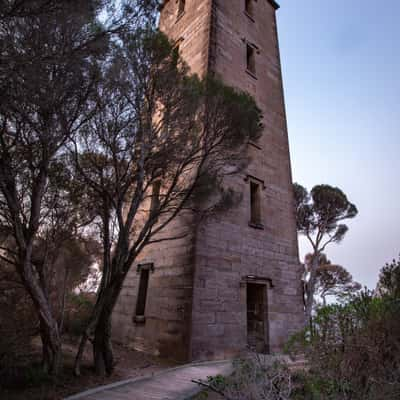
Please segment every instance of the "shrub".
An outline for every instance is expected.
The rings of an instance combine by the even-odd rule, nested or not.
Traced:
[[[78,294],[73,293],[68,296],[67,300],[64,323],[64,332],[73,336],[80,336],[83,332],[86,327],[90,317],[94,304],[94,295],[82,292]]]
[[[202,384],[208,387],[213,391],[220,394],[223,398],[231,400],[289,400],[293,389],[291,373],[286,363],[275,358],[254,353],[250,358],[238,360],[234,362],[234,372],[228,377],[218,376],[209,378],[207,382]]]
[[[392,297],[375,297],[369,291],[365,291],[355,297],[345,305],[331,305],[320,309],[314,319],[313,330],[292,341],[290,349],[298,349],[302,347],[307,357],[309,369],[305,381],[305,390],[311,399],[336,400],[364,400],[395,399],[400,398],[400,321],[398,317],[400,313],[400,300]]]

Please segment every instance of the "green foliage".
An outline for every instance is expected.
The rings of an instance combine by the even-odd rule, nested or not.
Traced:
[[[324,306],[326,303],[326,296],[334,296],[336,300],[343,301],[350,295],[355,293],[363,287],[359,283],[354,281],[352,275],[343,267],[339,265],[330,263],[332,262],[326,258],[325,254],[321,254],[320,257],[319,264],[316,275],[316,281],[315,292],[322,298]]]
[[[225,377],[222,375],[218,375],[214,376],[208,376],[207,379],[207,383],[211,386],[218,391],[224,391],[226,388],[229,382],[229,380]]]
[[[295,205],[295,210],[297,229],[299,233],[304,235],[310,243],[312,247],[312,252],[307,273],[304,277],[304,296],[306,320],[311,323],[311,318],[317,282],[317,272],[322,254],[330,243],[340,243],[348,230],[348,226],[342,223],[343,220],[355,217],[358,212],[356,206],[349,201],[344,193],[338,188],[327,185],[318,185],[314,186],[310,193],[303,187],[296,183],[293,186]]]
[[[398,261],[394,260],[390,263],[387,263],[381,270],[378,285],[378,289],[381,294],[390,296],[394,298],[400,299],[400,256]]]
[[[211,391],[217,393],[223,398],[231,400],[289,400],[292,393],[292,385],[291,374],[288,367],[284,362],[272,357],[254,353],[247,358],[233,361],[233,373],[229,376],[225,377],[220,375],[208,378],[204,385],[209,387]]]
[[[304,390],[308,395],[310,399],[355,400],[369,400],[395,398],[400,394],[400,322],[398,318],[400,314],[400,301],[389,296],[377,297],[370,292],[365,290],[344,304],[335,304],[320,308],[314,318],[312,331],[308,330],[292,338],[288,346],[289,352],[304,352],[307,358],[309,369],[304,382]]]
[[[330,238],[328,242],[340,242],[349,228],[346,225],[338,223],[345,219],[353,218],[357,215],[358,211],[355,205],[350,202],[345,194],[338,188],[327,185],[315,185],[309,194],[306,189],[295,182],[294,188],[297,222],[297,227],[299,232],[308,236],[317,233],[328,234]]]
[[[78,336],[82,334],[86,327],[90,318],[94,305],[94,296],[84,293],[78,294],[72,294],[68,296],[67,301],[65,317],[64,328],[65,333],[69,334],[73,336]]]

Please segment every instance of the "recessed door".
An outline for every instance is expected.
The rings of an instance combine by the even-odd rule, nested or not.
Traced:
[[[266,292],[266,285],[249,283],[247,285],[247,339],[249,347],[253,350],[263,353],[267,351],[267,334],[266,336],[267,325],[266,321],[267,315]]]

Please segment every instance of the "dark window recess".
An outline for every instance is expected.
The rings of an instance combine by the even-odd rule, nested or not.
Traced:
[[[177,15],[178,17],[182,15],[185,11],[186,1],[184,0],[178,0],[178,13]]]
[[[146,303],[147,293],[149,280],[149,276],[150,270],[147,268],[140,270],[140,278],[138,294],[136,306],[136,311],[135,315],[136,319],[140,319],[141,318],[144,320],[145,307]]]
[[[250,205],[251,209],[250,222],[253,224],[257,224],[257,225],[261,224],[261,211],[260,190],[260,185],[254,182],[250,182]]]
[[[254,15],[254,6],[253,1],[255,0],[245,0],[245,9],[246,13],[253,17]]]
[[[252,46],[248,44],[246,46],[246,54],[247,70],[254,75],[256,74],[255,52],[255,48]]]
[[[160,204],[160,193],[161,181],[155,181],[152,186],[151,204],[150,209],[150,213],[152,217],[156,212],[157,214]]]

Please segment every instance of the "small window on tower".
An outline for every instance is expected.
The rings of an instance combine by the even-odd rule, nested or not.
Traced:
[[[185,0],[178,0],[178,12],[177,16],[178,18],[185,12],[185,8],[186,2]]]
[[[255,48],[249,44],[247,44],[246,47],[246,53],[247,71],[249,72],[253,75],[257,74],[256,73],[255,52]]]
[[[139,283],[136,306],[135,315],[135,319],[134,317],[135,322],[145,322],[145,310],[149,280],[150,271],[154,265],[152,264],[138,265],[138,270],[140,274]]]
[[[261,228],[261,209],[260,188],[260,184],[250,181],[250,223],[253,225],[260,226]]]
[[[161,182],[162,181],[158,180],[153,183],[152,188],[151,200],[150,211],[150,216],[154,216],[158,211],[160,204],[160,194]]]
[[[254,3],[253,5],[254,0],[245,0],[245,10],[248,15],[252,17],[254,16],[254,8],[253,10],[254,5]]]

